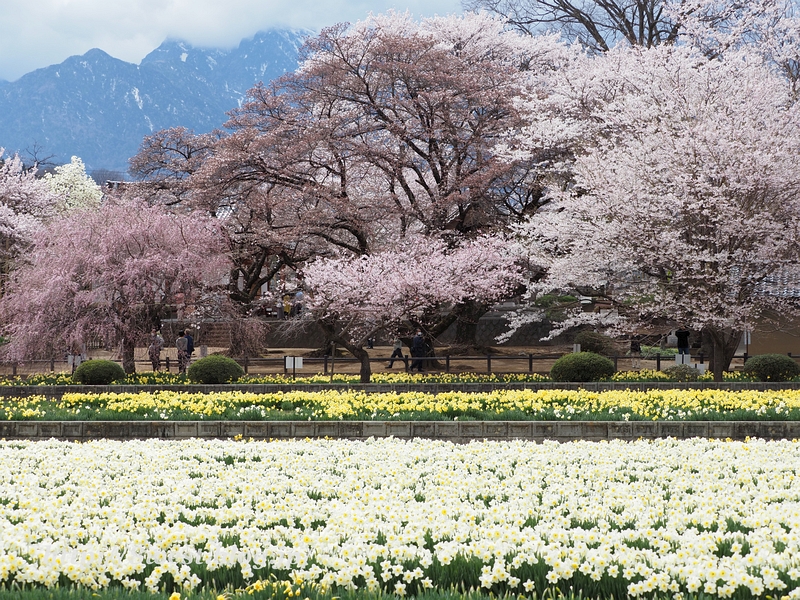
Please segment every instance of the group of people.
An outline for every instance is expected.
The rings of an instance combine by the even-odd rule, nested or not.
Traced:
[[[409,371],[414,371],[423,372],[424,368],[425,358],[428,355],[429,347],[423,335],[421,330],[417,330],[415,335],[412,339],[410,349],[412,360]],[[392,368],[395,360],[398,359],[405,361],[402,350],[403,344],[399,337],[395,337],[393,341],[393,350],[388,363],[387,368]]]
[[[86,360],[87,358],[85,345],[80,340],[75,339],[70,342],[67,351],[66,358],[68,366],[73,374],[79,365]]]
[[[279,318],[281,315],[283,319],[288,319],[300,316],[303,306],[303,301],[304,295],[302,291],[298,291],[292,296],[286,293],[278,304],[279,312]]]
[[[194,350],[194,340],[191,334],[184,330],[180,330],[174,346],[177,348],[178,368],[178,373],[185,373]],[[151,340],[148,349],[148,355],[152,365],[153,371],[159,371],[161,367],[161,352],[164,348],[165,343],[160,331],[154,328],[151,332]]]

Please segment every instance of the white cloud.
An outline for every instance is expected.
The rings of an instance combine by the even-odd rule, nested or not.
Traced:
[[[344,21],[352,22],[366,17],[370,12],[378,13],[393,9],[410,12],[416,16],[443,15],[462,12],[459,0],[230,0],[223,2],[216,0],[39,0],[35,2],[0,2],[0,79],[13,80],[32,70],[61,62],[69,56],[83,53],[92,48],[100,48],[116,58],[136,63],[168,37],[184,39],[195,45],[229,47],[261,30],[273,27],[287,27],[316,29]]]

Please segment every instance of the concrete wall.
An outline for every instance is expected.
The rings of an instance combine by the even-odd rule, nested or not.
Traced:
[[[153,438],[171,440],[195,438],[222,439],[240,436],[261,440],[297,439],[326,437],[358,440],[391,436],[402,439],[423,438],[465,443],[475,440],[526,440],[540,442],[547,440],[563,442],[579,440],[597,441],[617,439],[631,441],[641,438],[652,439],[669,437],[683,439],[696,437],[740,440],[746,437],[768,439],[800,439],[800,422],[656,422],[650,421],[636,422],[502,421],[422,422],[350,421],[319,421],[248,422],[236,421],[189,422],[39,422],[13,421],[0,423],[0,438],[35,440],[58,439],[76,441],[103,439],[120,440]]]
[[[751,334],[751,341],[749,345],[741,343],[739,347],[739,353],[744,353],[746,350],[750,356],[771,353],[786,354],[791,353],[796,359],[800,352],[800,327],[799,326],[789,327],[784,331],[756,331]]]

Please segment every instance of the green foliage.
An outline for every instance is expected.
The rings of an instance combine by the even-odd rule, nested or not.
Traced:
[[[188,370],[188,376],[191,381],[204,384],[219,384],[237,381],[244,373],[243,369],[234,359],[219,355],[212,355],[198,360],[191,365]]]
[[[229,600],[245,599],[250,600],[287,600],[301,597],[310,600],[398,600],[398,594],[382,589],[371,591],[364,589],[323,588],[317,585],[294,586],[271,579],[257,579],[254,583],[238,585],[206,586],[196,590],[180,590],[181,600],[216,600],[221,596]],[[72,584],[48,588],[27,584],[23,586],[3,584],[0,588],[0,600],[168,600],[171,594],[166,588],[156,592],[141,590],[126,590],[119,587],[112,587],[97,590]],[[580,588],[563,590],[558,587],[549,586],[543,578],[547,568],[527,566],[517,570],[517,575],[537,581],[537,588],[524,596],[533,600],[578,600],[614,598],[623,597],[624,593],[612,593],[611,588],[604,594],[584,594]],[[492,592],[476,586],[470,589],[461,582],[448,586],[438,586],[430,590],[414,589],[417,600],[517,600],[522,595],[507,589],[499,592]],[[686,600],[695,600],[698,596],[688,595]],[[655,595],[657,600],[673,597]],[[234,569],[218,569],[218,572],[230,571]],[[610,582],[603,582],[608,589]],[[379,564],[375,570],[380,571]]]
[[[796,377],[800,376],[800,365],[794,360],[787,355],[779,354],[765,354],[752,357],[748,359],[744,366],[744,372],[754,377],[760,381],[788,381]]]
[[[559,382],[583,382],[596,381],[613,376],[615,370],[613,362],[604,356],[591,352],[579,352],[565,355],[556,360],[550,372],[551,380]]]
[[[677,348],[662,348],[659,346],[641,345],[641,359],[655,359],[659,354],[662,359],[667,358],[673,358],[677,353]]]
[[[115,381],[120,380],[125,378],[125,373],[121,365],[113,361],[98,359],[84,361],[75,371],[72,376],[75,383],[86,385],[108,385]]]
[[[582,331],[577,334],[574,339],[574,343],[580,344],[582,352],[590,352],[605,355],[610,355],[614,353],[615,349],[613,339],[603,334],[591,331]]]
[[[698,369],[686,364],[680,364],[664,369],[664,373],[668,375],[670,379],[679,382],[693,382],[698,381],[700,375]]]
[[[547,318],[557,320],[564,318],[564,309],[576,303],[577,299],[575,296],[567,295],[558,296],[554,294],[545,294],[534,299],[534,305],[543,309]]]
[[[546,294],[536,298],[534,302],[535,307],[548,308],[560,304],[562,305],[567,304],[571,304],[577,302],[577,298],[575,296],[567,295],[557,296],[554,294]]]

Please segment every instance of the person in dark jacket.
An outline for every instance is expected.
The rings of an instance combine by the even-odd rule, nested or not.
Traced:
[[[192,355],[195,348],[194,343],[193,337],[187,329],[185,333],[186,334],[187,342],[187,352],[190,359]]]
[[[425,345],[425,341],[423,336],[421,330],[417,330],[416,334],[412,339],[410,350],[413,358],[410,370],[414,372],[415,368],[420,372],[423,372],[423,366],[426,346]]]
[[[677,348],[679,354],[690,354],[689,339],[691,332],[683,327],[675,332],[677,340]]]
[[[185,373],[189,362],[188,343],[185,333],[182,329],[178,335],[179,337],[175,340],[175,345],[177,349],[178,367],[178,373]]]

